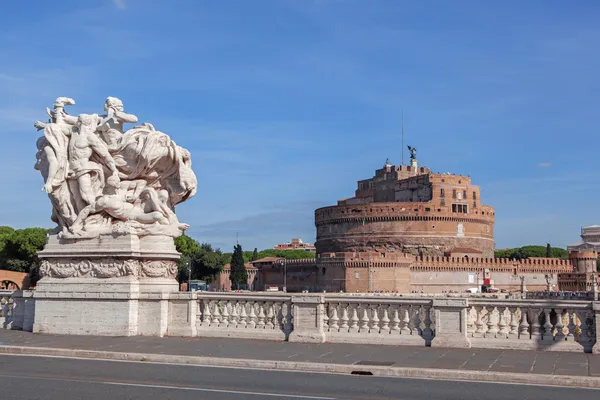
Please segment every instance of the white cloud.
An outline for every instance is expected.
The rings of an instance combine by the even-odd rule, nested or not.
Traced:
[[[548,162],[542,162],[536,165],[539,167],[544,168],[551,167],[552,163]]]
[[[126,5],[125,0],[112,0],[114,5],[118,8],[121,9],[125,9],[126,7]]]

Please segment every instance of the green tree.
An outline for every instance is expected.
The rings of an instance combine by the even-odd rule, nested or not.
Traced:
[[[37,256],[37,252],[43,249],[49,229],[37,228],[29,228],[10,231],[13,228],[4,227],[0,227],[0,269],[30,273],[30,285],[35,286],[39,277],[39,269],[40,261]]]
[[[179,283],[187,282],[189,274],[190,265],[192,261],[200,251],[201,248],[199,243],[195,240],[189,236],[185,235],[181,235],[175,239],[175,245],[178,252],[182,254],[178,262],[178,274],[177,279]]]
[[[217,274],[222,271],[226,261],[220,249],[213,249],[211,245],[207,243],[203,243],[200,247],[200,251],[195,256],[192,261],[192,275],[193,279],[202,279],[211,282]]]
[[[546,246],[546,253],[545,257],[550,258],[552,253],[551,250],[551,245],[548,243]]]
[[[239,289],[240,285],[247,285],[248,277],[244,261],[243,253],[241,245],[237,244],[234,248],[234,251],[231,259],[230,268],[230,278],[232,287]]]
[[[259,259],[259,254],[257,248],[255,248],[250,258],[249,262],[255,261]]]
[[[530,245],[519,248],[515,248],[495,251],[495,258],[507,258],[519,260],[534,257],[547,257],[548,251],[548,246]],[[568,251],[561,248],[550,247],[550,257],[553,258],[568,259]]]
[[[177,249],[182,255],[178,264],[178,281],[181,283],[187,281],[189,276],[192,279],[202,279],[209,282],[213,280],[216,275],[222,271],[227,260],[219,249],[214,249],[210,244],[206,243],[201,244],[187,235],[183,235],[175,239],[175,244]]]

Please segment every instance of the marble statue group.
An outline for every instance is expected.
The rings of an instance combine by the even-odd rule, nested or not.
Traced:
[[[34,125],[38,130],[43,130],[43,136],[38,138],[35,170],[39,170],[44,180],[43,191],[47,192],[52,205],[52,219],[58,226],[55,233],[65,238],[93,238],[103,234],[165,235],[175,237],[180,235],[188,228],[188,224],[180,223],[175,213],[175,206],[193,196],[197,188],[197,179],[191,167],[191,159],[189,151],[179,146],[166,134],[156,130],[150,123],[143,123],[125,131],[124,124],[137,124],[138,117],[124,112],[122,100],[109,96],[104,103],[105,114],[91,114],[69,115],[64,109],[75,104],[73,98],[59,97],[47,112],[50,118],[47,123],[36,121]]]

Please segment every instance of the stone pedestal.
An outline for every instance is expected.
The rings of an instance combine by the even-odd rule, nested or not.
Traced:
[[[128,336],[142,334],[165,335],[166,329],[168,293],[178,292],[178,284],[176,280],[178,253],[175,248],[173,238],[168,236],[104,235],[91,239],[64,239],[50,234],[45,249],[37,254],[42,261],[41,272],[43,277],[38,283],[35,293],[35,311],[34,332],[62,334],[80,334],[118,336]]]
[[[293,324],[294,328],[288,339],[289,342],[315,343],[326,343],[326,338],[323,319],[325,301],[323,296],[308,295],[304,296],[295,296],[292,298],[293,318]]]
[[[471,344],[470,340],[467,336],[467,321],[468,299],[433,299],[433,306],[435,310],[436,328],[435,337],[432,341],[431,346],[435,347],[470,348]]]

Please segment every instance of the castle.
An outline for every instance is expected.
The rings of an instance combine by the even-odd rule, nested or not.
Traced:
[[[531,258],[522,260],[494,259],[494,230],[495,213],[493,208],[483,204],[479,186],[473,185],[470,177],[446,173],[432,173],[430,169],[418,166],[415,157],[411,157],[411,165],[393,165],[388,162],[369,179],[359,181],[354,197],[339,200],[337,205],[317,209],[314,216],[317,235],[315,259],[295,260],[273,259],[254,262],[262,272],[257,274],[253,286],[258,288],[286,286],[288,291],[319,291],[429,293],[475,291],[483,287],[511,291],[525,287],[530,291],[543,291],[550,288],[564,290],[585,290],[593,279],[600,242],[600,228],[595,230],[594,244],[590,244],[591,238],[582,236],[584,243],[570,248],[568,261],[552,258]]]

